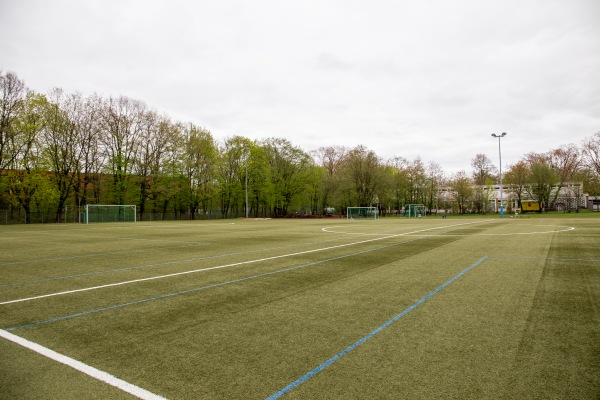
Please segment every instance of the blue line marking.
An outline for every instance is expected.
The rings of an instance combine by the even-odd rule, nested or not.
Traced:
[[[485,256],[434,290],[397,315],[392,318],[368,334],[329,359],[298,379],[279,391],[270,396],[265,400],[274,400],[285,394],[325,369],[339,359],[380,332],[411,311],[453,282],[481,263],[489,257]]]
[[[69,315],[30,323],[5,329],[7,331],[11,331],[39,325],[56,322],[64,320],[114,309],[148,302],[172,297],[185,294],[241,282],[262,277],[316,265],[349,257],[383,249],[421,240],[421,238],[410,240],[383,246],[354,253],[340,256],[311,263],[269,272],[218,283],[213,284],[158,296],[110,306],[102,308],[85,311]]]

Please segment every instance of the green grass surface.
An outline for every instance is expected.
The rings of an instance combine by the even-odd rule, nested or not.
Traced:
[[[478,219],[468,218],[382,219],[378,221],[316,220],[221,221],[71,225],[0,226],[0,322],[1,328],[169,399],[263,399],[280,392],[281,398],[350,399],[381,398],[598,399],[600,388],[600,218],[554,218],[544,215],[530,218]],[[0,391],[2,399],[45,398],[132,398],[126,393],[0,337]],[[284,394],[281,390],[351,346],[352,349]],[[382,329],[363,342],[356,343],[382,325]],[[410,309],[390,325],[383,325]],[[132,281],[123,285],[91,288]]]

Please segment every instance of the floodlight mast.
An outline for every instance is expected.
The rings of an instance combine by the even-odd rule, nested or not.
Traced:
[[[245,156],[245,208],[245,217],[247,220],[249,216],[248,201],[248,172],[249,152],[249,148],[247,145],[244,150]]]
[[[503,196],[502,171],[501,152],[501,150],[500,139],[508,134],[505,132],[501,133],[503,134],[498,135],[494,133],[491,134],[491,136],[498,139],[499,164],[500,187],[500,206],[499,210],[501,219],[504,215]]]

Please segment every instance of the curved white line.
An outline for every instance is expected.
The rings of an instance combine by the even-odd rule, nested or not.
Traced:
[[[498,236],[521,235],[544,234],[565,232],[575,230],[575,227],[561,227],[564,229],[556,229],[548,231],[521,232],[501,233],[485,233],[463,234],[431,234],[423,235],[416,232],[411,232],[394,234],[398,236],[404,235],[419,236]],[[321,229],[323,232],[339,234],[355,235],[368,236],[385,236],[390,234],[388,233],[364,233],[342,232],[332,230],[328,230],[335,227],[325,227]],[[537,226],[553,226],[551,225],[534,225]],[[443,226],[449,228],[454,226]],[[434,229],[438,229],[443,227],[439,227],[437,228],[431,228]]]

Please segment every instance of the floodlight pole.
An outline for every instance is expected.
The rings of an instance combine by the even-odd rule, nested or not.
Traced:
[[[245,216],[247,220],[248,218],[248,211],[249,213],[248,206],[248,165],[246,162],[246,168],[245,187]]]
[[[249,150],[247,146],[245,150],[246,154],[245,171],[246,169],[245,178],[245,217],[247,220],[249,215],[248,204],[248,170],[249,154]]]
[[[491,134],[491,136],[498,139],[499,162],[499,166],[500,186],[500,209],[499,207],[500,214],[500,218],[503,218],[504,215],[503,196],[502,171],[501,152],[500,138],[507,136],[506,132],[501,133],[503,134],[497,135],[494,133]]]

